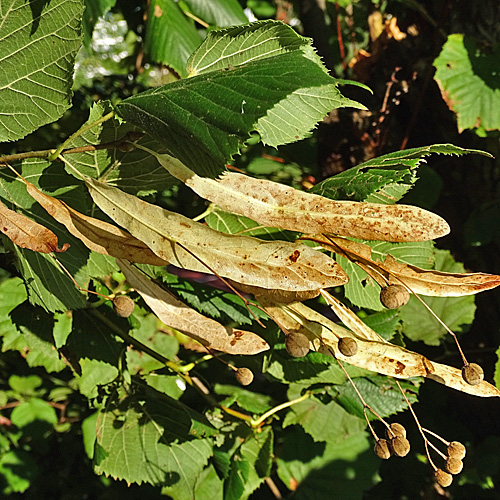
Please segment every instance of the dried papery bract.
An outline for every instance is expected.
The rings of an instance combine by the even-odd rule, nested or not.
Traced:
[[[231,354],[256,354],[269,349],[269,345],[260,337],[252,332],[226,327],[216,321],[206,317],[189,307],[155,283],[148,277],[125,261],[118,260],[118,263],[128,282],[140,295],[161,321],[196,340],[208,349],[217,350]]]
[[[402,242],[407,241],[426,241],[448,234],[449,226],[442,218],[435,214],[416,207],[404,205],[387,205],[383,204],[332,200],[319,195],[300,191],[285,185],[232,172],[224,174],[217,180],[200,177],[175,158],[143,148],[155,155],[159,162],[174,176],[181,180],[200,196],[216,204],[222,209],[248,217],[263,225],[307,233],[329,233],[371,240]]]

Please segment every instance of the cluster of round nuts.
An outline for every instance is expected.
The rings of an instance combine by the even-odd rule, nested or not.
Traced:
[[[443,487],[447,487],[451,485],[453,479],[453,475],[459,474],[463,468],[463,464],[462,459],[465,457],[466,449],[464,445],[457,441],[454,441],[448,444],[447,452],[447,456],[444,469],[436,469],[435,476],[439,485]]]
[[[410,444],[406,436],[406,430],[403,425],[397,423],[393,423],[386,429],[386,435],[387,439],[378,439],[373,450],[379,458],[388,459],[393,455],[404,457],[410,452]]]

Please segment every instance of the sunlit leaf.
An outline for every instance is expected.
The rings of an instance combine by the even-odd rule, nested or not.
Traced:
[[[462,34],[450,34],[440,54],[434,62],[436,69],[435,78],[440,86],[443,98],[451,109],[457,114],[459,132],[467,128],[481,128],[485,130],[493,130],[500,129],[500,118],[498,111],[500,104],[500,76],[495,69],[500,53],[500,43],[485,51],[474,39]]]
[[[81,45],[81,22],[84,6],[83,0],[52,0],[48,2],[41,0],[26,2],[22,0],[3,1],[0,11],[0,40],[2,40],[2,50],[0,58],[0,99],[2,106],[0,113],[0,142],[19,139],[43,125],[57,120],[71,104],[71,91],[75,57]]]

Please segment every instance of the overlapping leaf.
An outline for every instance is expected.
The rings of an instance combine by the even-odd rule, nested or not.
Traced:
[[[157,162],[144,151],[138,148],[134,149],[127,148],[127,140],[134,139],[139,146],[144,146],[161,151],[165,151],[157,141],[137,131],[137,128],[115,117],[109,119],[102,123],[96,123],[113,110],[109,101],[99,101],[92,106],[87,122],[81,128],[82,133],[73,139],[67,144],[68,148],[86,147],[97,145],[115,143],[108,148],[75,153],[67,156],[74,168],[84,175],[102,180],[132,194],[142,195],[162,190],[171,187],[175,181],[165,170],[158,166]],[[69,174],[74,175],[74,172],[68,169]]]
[[[329,287],[345,283],[346,279],[345,274],[332,259],[300,243],[276,242],[268,242],[249,237],[220,233],[180,215],[145,202],[118,189],[88,178],[85,181],[96,204],[116,222],[142,241],[161,258],[178,267],[204,272],[208,271],[244,284],[295,291],[306,290],[316,290],[322,287]]]
[[[500,53],[500,47],[498,43],[487,50],[482,49],[474,39],[460,34],[450,34],[439,56],[434,62],[436,69],[435,78],[440,86],[443,98],[451,109],[457,114],[459,132],[467,128],[481,128],[485,130],[495,130],[500,128],[500,118],[497,111],[500,104],[500,77],[495,69]]]
[[[299,36],[289,27],[281,23],[269,21],[223,30],[217,34],[213,31],[190,60],[189,72],[197,76],[150,90],[124,100],[116,106],[117,112],[129,122],[146,130],[168,148],[169,152],[198,173],[212,177],[222,172],[227,161],[238,152],[253,130],[259,131],[263,142],[275,146],[305,138],[321,118],[334,108],[349,106],[364,107],[342,96],[337,88],[338,81],[329,76],[317,55],[313,51],[309,40]]]
[[[152,0],[149,7],[144,48],[146,54],[151,60],[168,66],[175,70],[182,77],[187,76],[186,65],[189,57],[201,42],[201,38],[196,28],[193,20],[184,15],[178,3],[173,0]]]
[[[218,205],[221,209],[231,211],[248,217],[263,225],[307,233],[329,233],[366,239],[398,242],[405,241],[424,241],[443,236],[449,232],[449,226],[441,217],[417,207],[402,205],[388,205],[331,200],[318,195],[300,191],[285,185],[262,179],[257,179],[236,173],[226,173],[218,180],[200,177],[177,160],[168,155],[162,155],[153,153],[161,164],[173,175],[183,181],[199,195]]]
[[[467,154],[480,154],[486,156],[492,156],[482,151],[462,148],[449,144],[436,144],[433,145],[398,151],[374,158],[323,181],[311,188],[310,192],[332,199],[340,200],[349,199],[356,201],[363,201],[392,204],[398,201],[413,185],[417,179],[417,168],[423,162],[425,157],[434,154],[456,155],[461,156]]]
[[[199,342],[208,349],[213,349],[232,354],[255,354],[269,349],[268,344],[260,337],[252,332],[226,327],[215,321],[204,316],[187,306],[142,273],[123,261],[118,262],[129,283],[143,298],[159,319],[169,326],[178,330]]]
[[[95,470],[98,474],[104,474],[129,482],[146,483],[166,487],[168,492],[176,492],[180,498],[191,498],[197,479],[212,453],[212,442],[208,439],[194,439],[191,433],[196,426],[194,412],[188,412],[186,407],[180,403],[151,389],[147,389],[145,393],[130,395],[99,413],[97,424],[97,438],[94,456]],[[209,430],[211,426],[205,425],[205,431]],[[200,415],[197,419],[203,420]]]
[[[54,252],[58,253],[66,251],[70,244],[65,243],[62,248],[58,248],[58,238],[54,233],[45,227],[33,221],[27,217],[12,210],[0,204],[0,231],[6,235],[13,243],[22,248],[26,248],[33,251],[43,253],[50,253]]]
[[[188,6],[192,13],[206,22],[211,25],[215,25],[221,27],[230,26],[240,24],[244,24],[248,22],[248,20],[241,6],[237,0],[184,0],[185,4]]]
[[[82,0],[53,0],[49,3],[42,0],[27,1],[21,0],[11,0],[0,5],[0,39],[2,43],[2,50],[0,56],[0,99],[2,106],[0,113],[0,142],[19,139],[43,125],[59,119],[70,105],[71,97],[72,77],[76,55],[81,44],[81,22],[84,5]]]

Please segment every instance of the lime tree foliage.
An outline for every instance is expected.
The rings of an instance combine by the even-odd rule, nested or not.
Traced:
[[[99,100],[88,108],[88,120],[62,143],[48,144],[46,151],[20,151],[17,141],[46,124],[68,118],[76,55],[82,45],[89,56],[96,22],[115,2],[74,0],[2,2],[0,14],[0,135],[6,155],[0,158],[0,209],[3,255],[0,288],[1,383],[0,480],[3,495],[27,494],[29,498],[59,497],[77,481],[82,492],[100,499],[110,487],[116,497],[233,500],[293,493],[295,498],[331,498],[332,491],[340,491],[343,499],[356,499],[376,483],[380,459],[411,454],[405,427],[391,423],[416,400],[423,380],[479,397],[499,397],[498,389],[484,380],[481,367],[469,361],[456,342],[462,366],[450,367],[404,347],[407,340],[436,345],[473,322],[475,294],[499,285],[500,276],[467,272],[446,250],[435,250],[433,240],[449,233],[449,226],[438,214],[397,202],[416,184],[419,166],[428,155],[487,154],[443,143],[383,155],[319,183],[308,191],[301,189],[300,168],[282,164],[269,156],[241,162],[239,170],[227,166],[258,141],[272,149],[307,138],[320,120],[334,108],[365,108],[342,94],[356,83],[332,78],[309,40],[279,21],[247,22],[238,1],[150,1],[143,50],[147,60],[172,68],[171,81],[123,99]],[[415,416],[425,447],[430,474],[444,488],[462,468],[463,445],[423,429]],[[181,213],[186,192],[205,200],[195,218]],[[79,66],[76,86],[85,80]]]

